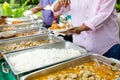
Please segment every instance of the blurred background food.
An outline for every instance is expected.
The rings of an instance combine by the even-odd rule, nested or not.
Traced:
[[[6,19],[5,21],[6,16],[0,16],[0,25],[2,25],[6,24]]]
[[[56,23],[52,24],[53,25],[49,28],[50,30],[61,29],[66,28],[66,25],[62,24],[63,25],[60,25]]]

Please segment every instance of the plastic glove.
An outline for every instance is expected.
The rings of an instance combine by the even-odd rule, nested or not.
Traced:
[[[26,16],[27,17],[33,14],[33,12],[29,10],[28,10],[23,13],[25,17]]]

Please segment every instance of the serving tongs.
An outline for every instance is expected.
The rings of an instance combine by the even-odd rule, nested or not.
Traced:
[[[96,59],[93,60],[96,62],[97,66],[100,66],[100,64],[98,60]]]

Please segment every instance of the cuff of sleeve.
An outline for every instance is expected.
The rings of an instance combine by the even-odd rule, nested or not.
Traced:
[[[91,29],[91,30],[95,31],[96,29],[93,24],[89,23],[91,22],[86,21],[86,22],[83,23]]]

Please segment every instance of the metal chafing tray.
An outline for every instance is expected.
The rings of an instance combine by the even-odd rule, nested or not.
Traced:
[[[34,23],[23,23],[19,24],[11,24],[7,25],[9,24],[1,26],[0,27],[0,32],[8,31],[12,30],[21,29],[25,28],[23,29],[27,28],[31,28],[29,27]]]
[[[24,37],[35,35],[49,34],[51,32],[46,29],[47,28],[41,27],[31,27],[33,28],[19,30],[14,30],[16,33],[12,36],[7,38],[1,37],[0,36],[0,41],[11,39],[14,39]]]
[[[32,48],[37,47],[44,46],[42,45],[47,45],[55,43],[63,42],[63,40],[54,36],[55,35],[44,34],[42,35],[36,35],[25,37],[14,39],[7,40],[0,42],[0,52],[3,54],[7,53],[12,52],[23,50]],[[33,42],[32,43],[36,41],[39,42],[44,42],[39,45],[35,43],[37,45],[31,44],[34,46],[30,46],[29,48],[29,46],[24,48],[24,45],[29,45],[27,43],[31,42],[29,43]],[[18,49],[20,48],[17,48],[17,50],[16,47],[14,47],[15,49],[11,50],[12,49],[12,45],[13,46],[15,45],[20,46],[18,45],[23,45],[23,48]]]
[[[20,80],[32,80],[36,78],[40,78],[38,77],[45,75],[55,72],[56,72],[63,69],[77,65],[79,65],[85,63],[89,61],[94,61],[96,58],[99,62],[100,61],[104,63],[109,66],[111,66],[111,63],[116,63],[116,65],[120,70],[120,62],[116,62],[107,58],[100,55],[94,54],[85,54],[87,55],[82,55],[81,57],[68,61],[55,65],[50,67],[46,68],[43,69],[29,74],[20,78]]]
[[[38,20],[37,22],[37,20],[33,22],[26,22],[18,24],[8,24],[0,26],[0,32],[9,31],[17,30],[22,29],[26,29],[34,27],[41,27],[43,24],[43,22],[41,22]]]
[[[55,43],[47,45],[45,45],[41,47],[34,48],[22,51],[16,52],[12,52],[5,54],[3,54],[4,57],[11,69],[15,76],[16,75],[18,79],[21,75],[22,75],[35,71],[39,69],[44,69],[42,68],[48,67],[52,65],[53,65],[66,61],[71,60],[71,59],[79,57],[79,56],[84,55],[88,52],[84,49],[80,47],[74,45],[70,42],[66,42],[62,41],[64,42]],[[67,58],[63,60],[56,62],[54,62],[54,63],[42,66],[37,69],[35,69],[24,71],[16,71],[13,66],[15,65],[13,64],[9,61],[9,57],[14,56],[21,54],[25,52],[30,52],[36,49],[53,49],[51,48],[64,49],[72,49],[70,48],[75,49],[81,52],[81,53],[83,53],[78,56],[79,55],[76,55],[71,58]]]

